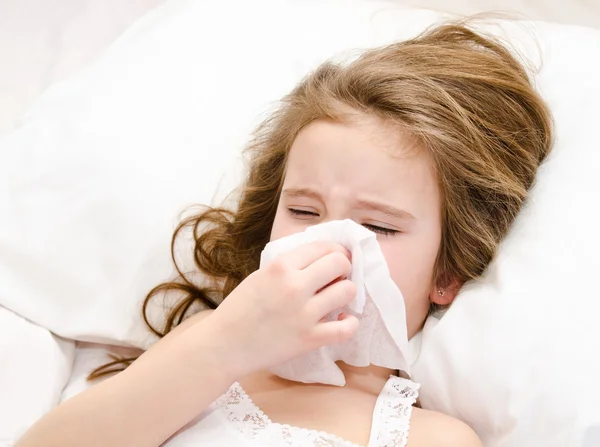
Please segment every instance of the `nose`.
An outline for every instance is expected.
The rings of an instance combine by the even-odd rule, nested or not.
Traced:
[[[345,200],[338,199],[336,204],[332,206],[331,203],[328,207],[326,213],[323,214],[321,220],[320,218],[320,223],[324,223],[332,221],[340,221],[349,219],[352,220],[352,216],[351,211],[345,204]]]

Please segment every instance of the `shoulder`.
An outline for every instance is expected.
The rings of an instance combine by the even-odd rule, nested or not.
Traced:
[[[438,412],[431,411],[418,408],[413,408],[407,447],[482,447],[483,445],[476,433],[466,424],[456,419]]]

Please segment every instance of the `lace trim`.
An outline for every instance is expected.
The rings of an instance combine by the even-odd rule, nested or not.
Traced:
[[[213,406],[221,411],[236,430],[245,436],[253,440],[288,446],[298,445],[318,447],[364,447],[329,433],[321,431],[307,429],[273,422],[252,400],[236,381],[229,390],[214,402]],[[385,386],[377,401],[373,418],[372,434],[368,447],[405,447],[407,442],[412,405],[416,401],[419,385],[407,380],[392,376]]]
[[[405,447],[407,443],[410,429],[410,422],[413,406],[418,396],[418,391],[421,385],[406,379],[392,376],[385,386],[378,400],[375,408],[373,420],[372,435],[370,439],[369,446],[378,447]]]
[[[236,381],[228,391],[215,401],[214,406],[222,411],[226,414],[228,419],[236,429],[244,435],[254,439],[265,429],[273,423],[268,416],[258,408],[251,399]]]
[[[253,440],[267,442],[282,445],[310,445],[316,447],[364,447],[341,438],[330,433],[302,428],[273,422],[252,400],[237,382],[233,386],[213,404],[226,414],[227,418],[239,432]]]

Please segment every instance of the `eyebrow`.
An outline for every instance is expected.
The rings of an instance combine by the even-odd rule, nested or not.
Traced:
[[[387,204],[365,200],[357,199],[355,203],[360,209],[380,212],[389,217],[407,220],[415,220],[415,217],[410,213]],[[290,188],[282,191],[282,195],[288,198],[297,198],[306,197],[316,199],[323,202],[322,196],[318,192],[308,188]]]

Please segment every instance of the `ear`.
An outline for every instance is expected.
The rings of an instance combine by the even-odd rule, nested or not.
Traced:
[[[444,281],[443,286],[439,281],[433,284],[432,288],[430,292],[430,300],[431,302],[441,306],[448,306],[453,302],[462,286],[463,285],[456,280],[452,280],[448,281]]]

